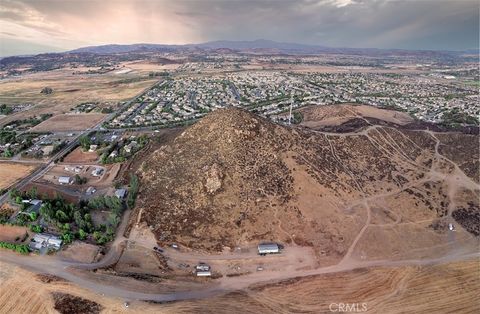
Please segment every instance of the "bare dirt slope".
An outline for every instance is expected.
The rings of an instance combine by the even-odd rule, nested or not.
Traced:
[[[371,125],[355,133],[328,133],[302,128],[289,128],[278,125],[240,109],[225,109],[212,113],[151,155],[140,168],[142,187],[137,208],[132,221],[143,222],[152,227],[157,239],[163,243],[177,242],[191,248],[217,251],[267,240],[313,247],[320,263],[327,264],[350,259],[380,259],[389,256],[405,259],[411,251],[437,255],[435,248],[444,246],[450,240],[446,226],[454,217],[459,222],[456,237],[469,248],[478,244],[475,231],[480,221],[456,218],[478,215],[479,186],[469,174],[464,172],[451,160],[441,154],[439,147],[447,146],[433,132],[400,130],[393,127]],[[373,247],[362,244],[379,237],[395,249],[384,254],[379,250],[385,242]],[[469,161],[478,159],[478,151],[473,150],[462,158]],[[465,206],[469,206],[461,216],[453,214]],[[458,138],[469,140],[459,133]]]
[[[319,126],[336,125],[343,123],[355,118],[372,118],[400,125],[404,125],[413,122],[413,118],[406,113],[392,110],[382,109],[367,105],[349,104],[343,104],[341,105],[317,106],[312,106],[303,108],[297,111],[302,113],[303,118],[302,125],[315,128]]]

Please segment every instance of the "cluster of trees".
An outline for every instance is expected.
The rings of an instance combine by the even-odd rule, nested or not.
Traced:
[[[133,208],[134,207],[136,198],[138,193],[139,187],[139,181],[137,176],[133,174],[132,173],[130,177],[129,188],[129,192],[127,198],[127,204],[129,208]]]
[[[467,113],[463,112],[458,108],[454,108],[450,110],[443,113],[442,118],[444,124],[454,126],[458,124],[477,125],[479,125],[479,120],[477,117],[468,115]]]
[[[67,202],[62,198],[58,196],[52,199],[43,198],[43,203],[39,211],[44,221],[61,232],[61,237],[65,244],[71,243],[75,238],[82,240],[87,239],[90,234],[97,244],[104,244],[114,239],[116,229],[121,219],[121,215],[124,209],[124,202],[115,196],[100,196],[90,199],[88,202],[82,201],[77,205]],[[38,197],[36,188],[33,188],[26,192],[21,192],[15,189],[11,189],[9,193],[11,200],[22,206],[22,210],[26,209],[31,204],[23,203],[23,199],[34,199]],[[31,213],[18,215],[15,224],[24,225],[28,224],[31,231],[36,233],[43,232],[43,227],[35,223],[38,218],[37,213]],[[106,221],[98,226],[94,226],[90,210],[105,209],[111,211]],[[129,206],[133,206],[138,189],[138,178],[135,176],[131,176],[130,185],[133,191],[128,201]],[[9,217],[0,217],[7,222]]]
[[[106,224],[102,224],[93,234],[93,237],[97,244],[103,244],[113,240],[115,235],[115,231],[121,219],[121,215],[123,211],[124,207],[122,201],[118,198],[114,196],[100,196],[90,199],[88,205],[90,208],[97,209],[105,208],[111,211],[107,220]]]
[[[12,250],[22,254],[28,254],[29,252],[28,245],[24,244],[16,244],[0,241],[0,248],[4,248]]]
[[[90,149],[91,141],[89,136],[83,136],[79,138],[80,143],[80,147],[81,145],[83,151],[88,151]]]
[[[11,144],[17,144],[6,149],[3,153],[3,157],[10,158],[15,154],[29,147],[33,144],[32,139],[39,135],[36,133],[26,133],[19,135],[14,131],[7,131],[2,129],[0,132],[0,145]]]
[[[81,185],[87,183],[88,179],[86,177],[82,177],[77,174],[76,174],[74,178],[75,183]]]
[[[8,144],[6,143],[11,143],[15,142],[16,136],[16,132],[14,131],[10,131],[0,130],[0,144],[3,145]]]
[[[129,157],[144,147],[148,142],[148,136],[142,135],[135,139],[136,143],[137,141],[137,146],[133,148],[129,154],[121,148],[129,144],[132,140],[129,139],[124,141],[114,142],[104,150],[102,154],[100,159],[101,163],[106,164],[113,163],[122,162],[126,161],[128,157]],[[118,155],[114,157],[110,157],[110,155],[114,150],[118,150]]]
[[[303,115],[299,112],[293,112],[293,119],[292,123],[294,124],[298,124],[302,122],[303,120]]]
[[[2,153],[2,157],[7,158],[11,158],[15,155],[14,151],[9,148],[8,148]]]
[[[33,224],[31,226],[30,224],[30,229],[32,232],[39,233],[43,232],[43,227],[39,225]]]
[[[69,244],[77,237],[82,240],[86,239],[89,233],[92,233],[95,229],[89,210],[85,206],[79,207],[71,203],[67,203],[61,198],[58,197],[52,200],[44,200],[44,203],[40,209],[40,213],[46,221],[55,225],[62,233],[61,237],[65,244]],[[71,227],[75,224],[76,228]],[[77,229],[76,233],[74,229]]]
[[[105,107],[101,109],[101,113],[106,114],[108,114],[113,113],[114,109],[111,107]]]
[[[38,198],[38,191],[37,189],[34,185],[30,190],[22,192],[14,188],[10,189],[9,194],[9,196],[10,200],[20,205],[25,206],[30,206],[27,204],[22,203],[23,199],[34,199]],[[21,209],[24,211],[25,207]]]
[[[3,104],[1,105],[0,106],[0,114],[5,115],[7,115],[13,112],[13,108],[6,105],[7,104]]]
[[[65,147],[68,144],[64,141],[59,142],[61,143],[54,144],[54,145],[53,149],[50,155],[54,155],[55,154]]]

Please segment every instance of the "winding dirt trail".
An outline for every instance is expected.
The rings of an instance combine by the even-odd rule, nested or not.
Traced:
[[[288,263],[293,264],[281,271],[268,270],[235,277],[223,277],[213,281],[212,285],[204,288],[170,293],[146,293],[142,291],[134,291],[115,284],[116,277],[112,276],[108,283],[95,281],[91,272],[86,273],[77,270],[91,270],[112,265],[118,261],[128,240],[123,235],[129,220],[130,211],[125,212],[122,222],[118,229],[116,238],[109,251],[100,262],[89,264],[71,262],[62,260],[54,256],[23,256],[4,250],[0,251],[0,260],[9,263],[40,273],[56,275],[95,292],[131,300],[141,300],[168,301],[210,297],[231,291],[245,289],[254,284],[271,282],[285,279],[346,271],[359,268],[383,266],[392,267],[411,265],[420,265],[446,263],[480,258],[480,253],[467,246],[452,250],[440,257],[436,258],[392,260],[375,260],[365,261],[352,258],[352,254],[368,228],[371,224],[372,215],[370,206],[373,201],[395,194],[433,179],[445,182],[448,186],[448,196],[450,200],[449,216],[455,205],[453,200],[460,187],[468,189],[480,189],[480,185],[467,177],[455,163],[439,153],[440,140],[430,131],[423,131],[430,134],[436,141],[434,154],[435,160],[430,169],[423,169],[427,172],[425,177],[388,192],[371,195],[367,195],[351,170],[342,165],[353,181],[356,187],[362,196],[349,204],[350,207],[361,205],[365,208],[367,214],[365,222],[339,263],[331,266],[307,269],[299,269],[295,266],[296,261],[294,257],[304,253],[305,248],[297,246],[289,246],[285,248],[284,254]],[[389,146],[383,146],[370,136],[369,132],[380,132],[377,126],[369,126],[360,132],[337,134],[315,131],[323,134],[329,143],[332,155],[337,161],[342,163],[329,136],[366,136],[380,150],[387,152],[397,152],[396,156],[401,156],[404,162],[419,167],[393,140],[389,135],[380,134]],[[173,250],[166,250],[165,255],[169,258],[177,260],[255,260],[265,260],[254,252],[216,255],[209,255],[192,252],[180,252]],[[436,168],[440,160],[449,163],[456,169],[451,173],[438,172]],[[444,245],[459,244],[470,239],[453,239]],[[291,237],[282,227],[276,211],[275,216],[279,223],[278,227],[287,235]],[[397,219],[394,224],[399,224],[401,220]],[[275,256],[269,256],[268,259],[275,259]]]

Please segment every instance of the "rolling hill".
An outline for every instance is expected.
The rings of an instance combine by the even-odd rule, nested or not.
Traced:
[[[149,156],[139,170],[142,182],[142,188],[133,221],[150,227],[161,244],[178,243],[197,250],[220,251],[238,246],[252,245],[261,241],[275,241],[289,245],[308,246],[314,248],[319,263],[330,264],[349,258],[365,259],[400,258],[424,256],[438,256],[450,249],[447,225],[452,222],[457,226],[456,240],[469,247],[478,244],[479,209],[478,170],[475,166],[479,153],[476,143],[478,136],[458,133],[437,133],[426,130],[411,130],[403,115],[390,116],[378,108],[359,111],[391,121],[386,125],[379,125],[370,120],[366,126],[352,132],[333,133],[306,127],[289,127],[278,125],[241,109],[231,108],[213,112]],[[452,156],[451,151],[458,140],[465,144],[462,155]],[[315,119],[320,120],[333,114],[323,115],[317,112]],[[393,124],[400,117],[408,126]],[[326,107],[318,107],[314,110],[333,110]],[[335,110],[345,110],[340,105]]]

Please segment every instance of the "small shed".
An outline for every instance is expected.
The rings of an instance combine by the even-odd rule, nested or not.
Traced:
[[[103,171],[103,169],[101,168],[96,168],[92,171],[91,175],[92,173],[92,176],[98,177],[102,175]]]
[[[196,274],[197,277],[210,277],[211,275],[211,271],[197,271]]]
[[[91,186],[89,187],[88,187],[86,191],[86,195],[91,195],[95,193],[96,192],[96,188]]]

